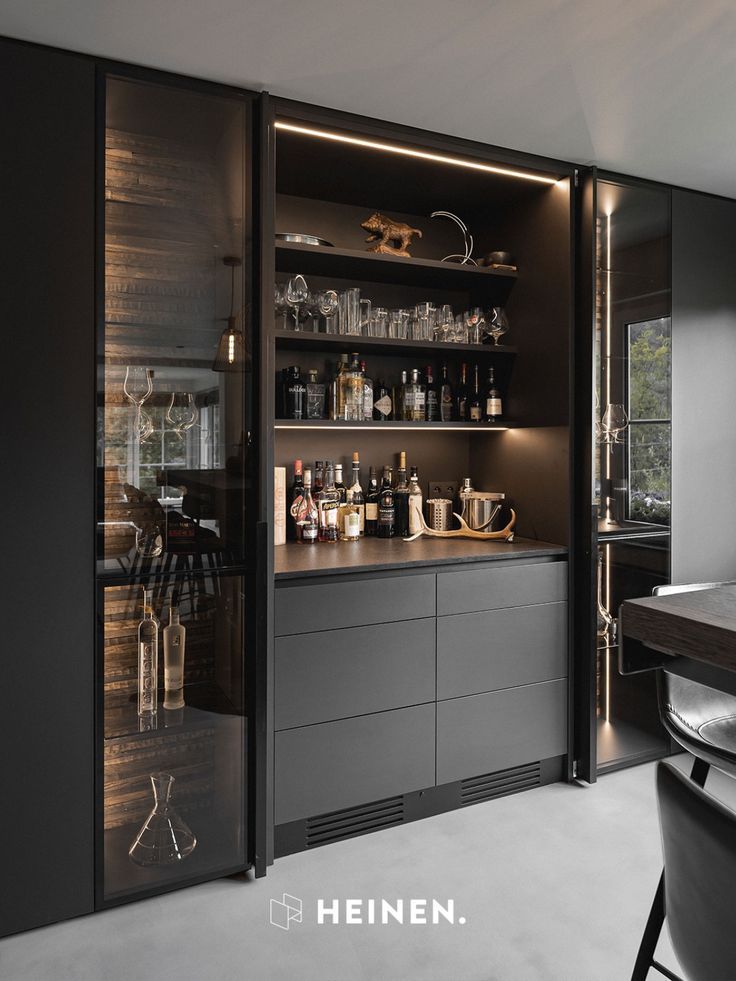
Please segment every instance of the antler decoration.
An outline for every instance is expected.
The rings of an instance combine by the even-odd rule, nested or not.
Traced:
[[[511,517],[505,528],[495,532],[484,532],[471,529],[460,515],[454,514],[462,526],[458,529],[441,531],[428,528],[422,513],[418,512],[418,516],[422,526],[421,530],[412,536],[403,540],[407,542],[413,541],[424,535],[446,538],[459,537],[486,540],[500,540],[512,542],[514,538],[514,527],[516,523],[516,512],[511,508]]]

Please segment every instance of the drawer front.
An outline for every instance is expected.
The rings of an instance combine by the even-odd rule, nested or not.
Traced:
[[[442,617],[437,619],[437,698],[444,699],[567,677],[568,672],[568,608],[566,603],[549,604]]]
[[[275,724],[278,729],[307,725],[434,701],[436,665],[435,649],[436,619],[431,618],[276,638],[275,645]]]
[[[282,636],[317,631],[430,617],[436,614],[436,576],[432,573],[427,574],[386,577],[373,577],[357,580],[294,586],[280,586],[275,591],[275,635]]]
[[[567,751],[567,680],[560,680],[438,702],[437,710],[437,784],[443,784],[551,757],[564,755]]]
[[[448,615],[563,601],[567,600],[567,562],[555,562],[519,565],[499,562],[497,567],[479,570],[466,570],[437,574],[437,615]]]
[[[435,781],[435,704],[428,704],[334,722],[277,732],[275,738],[275,823],[281,824],[432,786]]]

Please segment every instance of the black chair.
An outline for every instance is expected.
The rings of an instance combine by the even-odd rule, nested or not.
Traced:
[[[670,938],[679,961],[690,981],[726,981],[736,978],[736,932],[734,926],[733,898],[736,881],[736,814],[667,762],[657,764],[657,789],[664,860],[665,901]],[[652,958],[649,964],[672,981],[681,981],[677,976]]]
[[[691,780],[700,787],[704,787],[711,764],[736,777],[736,696],[713,689],[670,672],[665,667],[659,672],[657,682],[659,711],[662,723],[669,734],[679,745],[695,756],[690,776]],[[632,981],[644,981],[651,965],[665,915],[665,885],[663,872],[654,898],[632,975]],[[655,587],[653,595],[665,595],[735,584],[719,582],[681,585],[666,585]],[[736,979],[736,962],[731,973]]]

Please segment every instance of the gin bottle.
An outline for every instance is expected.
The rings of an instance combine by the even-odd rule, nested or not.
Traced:
[[[176,590],[172,597],[169,616],[169,623],[163,631],[164,669],[164,684],[165,690],[163,706],[165,710],[176,710],[185,706],[183,691],[186,629],[180,622],[180,614],[178,606],[178,595]]]
[[[143,606],[144,614],[138,628],[138,713],[141,717],[155,714],[157,710],[158,641],[158,622],[154,616],[153,605],[153,589],[143,587]]]

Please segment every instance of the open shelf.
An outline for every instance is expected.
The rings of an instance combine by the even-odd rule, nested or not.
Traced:
[[[184,686],[185,705],[181,709],[168,710],[163,707],[164,693],[161,689],[158,693],[158,710],[153,718],[140,718],[137,712],[137,693],[132,694],[116,702],[111,698],[107,699],[105,708],[104,735],[105,740],[123,738],[128,742],[137,738],[148,739],[157,732],[185,731],[203,727],[210,727],[218,721],[217,716],[238,716],[242,714],[232,704],[223,692],[215,684],[199,683]]]
[[[502,356],[514,356],[518,352],[516,347],[506,345],[450,343],[420,340],[369,337],[360,335],[345,335],[277,330],[274,334],[277,349],[290,350],[314,350],[318,348],[341,353],[351,353],[357,349],[362,352],[399,356],[426,355],[432,357],[459,355]]]
[[[642,538],[649,538],[670,537],[670,526],[634,521],[625,521],[617,525],[611,525],[599,520],[598,527],[598,542],[601,543]]]
[[[277,419],[274,424],[275,430],[353,430],[368,431],[372,430],[385,431],[395,430],[412,431],[460,431],[480,433],[502,432],[515,427],[508,422],[488,423],[405,421],[352,421],[321,419],[294,420],[290,419]]]
[[[504,270],[445,262],[440,260],[386,255],[354,250],[276,241],[276,272],[293,273],[405,285],[412,285],[459,290],[474,290],[485,287],[499,295],[507,293],[518,275],[516,271]]]

